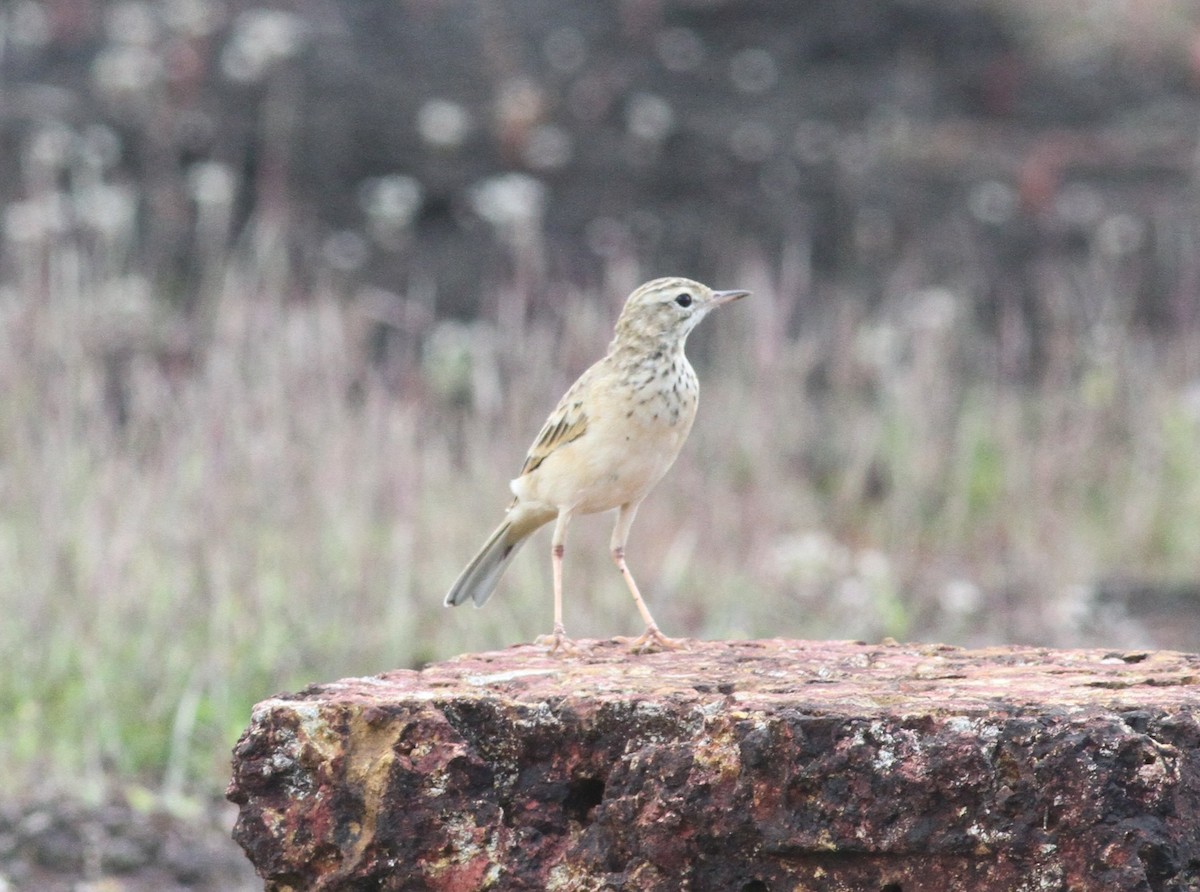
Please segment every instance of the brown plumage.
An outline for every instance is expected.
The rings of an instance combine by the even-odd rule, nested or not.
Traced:
[[[560,401],[533,442],[519,475],[510,484],[514,497],[505,518],[451,588],[444,601],[449,607],[472,599],[480,607],[491,595],[510,559],[533,532],[551,520],[556,520],[552,543],[556,627],[549,641],[552,651],[569,645],[562,623],[562,565],[566,529],[574,515],[618,509],[611,545],[612,555],[648,628],[634,646],[674,646],[657,627],[626,565],[623,551],[639,504],[672,465],[691,429],[698,402],[698,382],[684,351],[687,335],[711,309],[749,294],[744,291],[716,292],[697,282],[681,278],[662,278],[646,283],[631,294],[624,307],[606,355],[582,374]]]

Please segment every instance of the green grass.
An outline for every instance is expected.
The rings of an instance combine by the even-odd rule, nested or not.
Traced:
[[[399,337],[388,363],[371,361],[374,320],[363,301],[320,285],[301,295],[287,275],[266,276],[264,258],[225,258],[228,273],[191,314],[128,298],[151,289],[135,270],[85,267],[74,277],[54,272],[72,258],[71,244],[45,245],[46,266],[18,262],[0,298],[0,647],[0,782],[15,789],[47,777],[99,784],[112,776],[178,797],[216,792],[224,784],[230,748],[256,700],[315,681],[376,672],[523,641],[549,630],[549,544],[543,535],[520,556],[486,610],[442,608],[443,592],[503,513],[509,479],[542,419],[571,378],[604,349],[626,280],[600,294],[542,282],[554,305],[531,303],[521,325],[484,317],[471,327],[432,321]],[[990,341],[953,313],[936,330],[907,320],[903,293],[849,325],[836,312],[786,336],[796,297],[777,288],[772,268],[750,261],[717,284],[753,286],[755,296],[709,320],[693,339],[703,390],[700,417],[683,457],[638,516],[629,558],[663,627],[674,635],[945,639],[955,643],[1152,644],[1136,624],[1102,621],[1087,601],[1094,583],[1111,575],[1190,580],[1200,560],[1200,424],[1187,390],[1196,373],[1196,344],[1183,336],[1150,341],[1126,331],[1119,348],[1095,357],[1067,355],[1053,385],[1013,382],[991,372]],[[607,555],[608,519],[583,519],[568,543],[568,630],[582,637],[637,633],[637,617]]]

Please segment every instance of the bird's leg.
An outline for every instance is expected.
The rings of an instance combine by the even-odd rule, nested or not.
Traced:
[[[554,599],[554,630],[551,636],[539,636],[535,643],[549,648],[551,654],[560,650],[573,651],[578,649],[575,643],[566,636],[563,621],[562,601],[563,581],[563,559],[565,551],[565,540],[566,530],[572,515],[569,510],[562,510],[559,514],[554,528],[552,540],[552,560]]]
[[[636,639],[627,642],[635,652],[645,652],[656,649],[678,649],[684,647],[683,641],[669,638],[662,633],[641,596],[639,589],[625,561],[625,547],[631,526],[640,504],[640,500],[620,506],[610,545],[613,559],[627,585],[642,618],[646,625],[646,631]]]

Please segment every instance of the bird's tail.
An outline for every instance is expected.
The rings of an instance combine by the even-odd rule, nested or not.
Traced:
[[[444,600],[445,606],[456,606],[472,599],[477,606],[483,606],[493,593],[511,558],[536,530],[555,516],[554,512],[515,507],[491,535],[478,553],[465,568],[451,587]]]

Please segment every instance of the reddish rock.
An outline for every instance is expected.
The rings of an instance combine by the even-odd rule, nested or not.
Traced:
[[[957,890],[1192,890],[1200,888],[1200,656],[1166,652],[1107,652],[779,641],[693,642],[687,651],[633,657],[613,642],[593,642],[584,656],[556,659],[529,647],[457,658],[425,669],[343,680],[261,702],[235,750],[229,798],[241,806],[235,836],[271,889],[514,890],[741,890],[884,890],[898,892]]]

